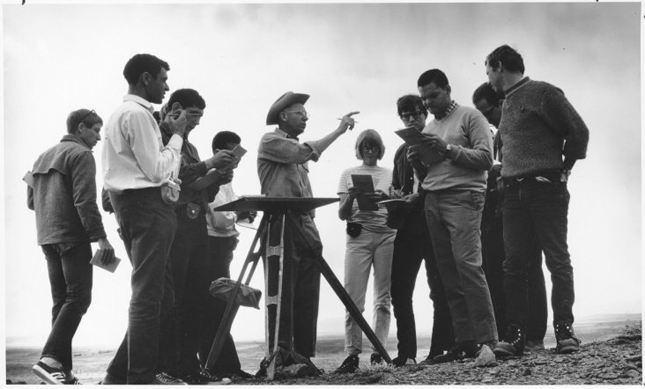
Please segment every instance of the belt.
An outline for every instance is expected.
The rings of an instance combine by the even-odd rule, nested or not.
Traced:
[[[139,195],[152,194],[154,193],[159,194],[160,192],[160,187],[146,187],[148,188],[130,189],[126,189],[121,192],[120,195],[124,196]]]
[[[510,185],[531,181],[532,182],[543,182],[547,183],[552,182],[562,182],[562,171],[558,170],[551,170],[549,171],[545,171],[534,173],[528,175],[517,177],[507,178],[503,178],[505,184]]]

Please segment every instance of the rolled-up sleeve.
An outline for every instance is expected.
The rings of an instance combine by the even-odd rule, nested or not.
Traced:
[[[258,158],[280,163],[289,164],[293,163],[298,164],[303,164],[310,160],[317,161],[321,155],[318,150],[316,141],[301,143],[294,139],[282,137],[276,134],[268,134],[262,138],[258,151]]]

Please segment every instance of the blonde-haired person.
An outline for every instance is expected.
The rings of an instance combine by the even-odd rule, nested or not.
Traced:
[[[375,210],[359,210],[358,198],[362,196],[372,202],[387,199],[393,173],[390,169],[378,166],[378,160],[382,159],[385,149],[381,136],[374,129],[368,129],[359,134],[355,148],[357,158],[363,162],[361,165],[347,169],[341,174],[338,191],[340,197],[339,218],[347,221],[346,252],[344,264],[344,287],[360,311],[364,310],[366,292],[371,268],[374,267],[374,305],[373,328],[378,339],[385,346],[389,332],[391,312],[391,300],[390,293],[393,246],[396,230],[390,228],[386,225],[387,211],[383,206]],[[350,314],[346,311],[345,322],[345,348],[349,355],[336,371],[338,373],[351,373],[357,370],[359,360],[358,356],[362,351],[362,331]],[[362,193],[358,187],[353,186],[352,175],[371,175],[374,193]],[[373,349],[371,364],[378,364],[382,362],[382,357]]]

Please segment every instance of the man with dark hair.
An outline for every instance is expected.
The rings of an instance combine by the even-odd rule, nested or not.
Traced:
[[[237,220],[248,219],[252,222],[257,212],[212,211],[217,207],[237,199],[232,186],[232,182],[228,182],[219,186],[219,190],[214,200],[208,204],[208,210],[206,216],[210,254],[208,275],[211,282],[220,278],[230,278],[230,264],[233,258],[233,252],[237,246],[239,233],[235,227]],[[219,326],[226,309],[226,302],[218,298],[211,297],[208,301],[204,319],[204,332],[200,341],[199,350],[199,356],[202,366],[206,368],[206,363]],[[233,338],[229,332],[223,345],[222,352],[214,364],[212,373],[224,377],[250,378],[254,376],[242,370]],[[234,150],[241,142],[239,135],[230,131],[220,131],[214,137],[212,143],[213,154],[217,154],[221,150]],[[227,177],[226,181],[232,180],[233,170],[224,173]]]
[[[304,105],[310,96],[306,94],[287,92],[277,99],[270,108],[267,117],[266,124],[279,126],[274,131],[264,134],[260,142],[257,162],[262,194],[271,197],[314,197],[308,176],[308,160],[317,161],[322,153],[339,137],[354,126],[353,112],[343,116],[339,125],[335,130],[319,140],[300,143],[298,136],[303,133],[307,125],[308,117]],[[315,355],[316,336],[320,281],[320,273],[313,259],[322,254],[322,244],[313,219],[315,214],[313,210],[306,213],[295,214],[294,218],[299,225],[300,230],[318,244],[315,252],[296,243],[296,237],[287,229],[284,236],[284,274],[290,274],[295,278],[283,277],[282,309],[279,321],[279,339],[269,338],[269,348],[273,349],[274,342],[285,349],[290,342],[290,334],[293,333],[293,343],[295,351],[303,357],[309,358]],[[280,232],[281,220],[270,220],[271,231]],[[262,362],[259,375],[266,374],[266,361]],[[274,332],[274,328],[269,328],[270,334]]]
[[[177,184],[173,181],[180,167],[180,154],[187,122],[187,113],[184,109],[169,118],[169,124],[173,135],[165,147],[162,143],[161,133],[153,114],[153,104],[160,104],[168,88],[167,81],[168,63],[148,54],[137,54],[128,61],[123,72],[128,82],[128,93],[107,122],[102,157],[104,187],[109,193],[110,203],[114,209],[123,241],[132,265],[131,283],[132,293],[130,302],[128,328],[125,336],[108,368],[102,384],[171,384],[179,381],[163,372],[157,371],[159,351],[160,318],[168,312],[173,300],[168,257],[177,224],[176,216],[173,210]]]
[[[100,139],[102,120],[93,110],[80,109],[70,113],[67,119],[67,133],[60,142],[40,155],[36,161],[31,172],[25,178],[28,184],[28,207],[36,212],[37,240],[46,258],[53,302],[52,315],[52,327],[38,363],[31,370],[48,384],[79,384],[72,371],[72,341],[82,318],[90,306],[93,279],[92,254],[91,242],[97,242],[103,253],[102,260],[106,265],[114,260],[114,250],[107,238],[97,204],[96,179],[96,167],[92,149]]]
[[[502,141],[503,161],[501,176],[504,182],[503,225],[506,259],[504,263],[507,330],[501,342],[496,346],[495,353],[500,356],[521,355],[525,346],[528,312],[528,275],[533,256],[531,251],[533,240],[537,237],[545,254],[545,263],[550,272],[553,286],[551,299],[553,312],[553,322],[557,344],[556,353],[569,353],[578,351],[580,342],[575,336],[572,325],[574,320],[572,309],[574,298],[573,271],[567,244],[568,207],[570,196],[567,187],[568,178],[576,161],[585,158],[590,130],[559,88],[545,82],[534,81],[524,76],[524,64],[521,55],[506,44],[494,50],[486,59],[486,73],[493,88],[499,93],[504,93],[505,97],[499,129]]]
[[[201,369],[197,354],[201,337],[210,281],[208,274],[210,256],[206,223],[207,203],[213,200],[218,190],[218,185],[227,182],[218,182],[201,190],[193,189],[191,185],[204,176],[212,169],[228,168],[235,161],[235,157],[230,151],[222,150],[201,162],[197,149],[189,140],[189,135],[198,126],[203,115],[206,104],[202,97],[196,90],[187,88],[178,90],[172,93],[166,106],[166,113],[159,125],[163,144],[168,144],[173,136],[171,124],[174,112],[185,111],[187,123],[181,150],[181,161],[178,177],[181,182],[181,191],[175,206],[175,213],[177,217],[177,229],[170,251],[170,265],[174,295],[174,302],[168,317],[162,321],[161,356],[162,369],[190,384],[204,384],[221,381],[221,377],[216,377]]]
[[[426,275],[434,310],[432,336],[429,354],[424,363],[452,348],[454,344],[454,336],[443,284],[439,275],[423,211],[423,192],[421,186],[426,174],[426,167],[418,162],[413,165],[407,158],[408,147],[404,142],[397,150],[394,157],[394,166],[392,178],[392,190],[390,194],[392,198],[404,198],[412,207],[402,212],[403,216],[397,224],[397,232],[394,245],[391,280],[391,299],[397,326],[398,356],[391,361],[396,367],[415,363],[417,348],[415,319],[412,298],[421,262],[425,260]],[[415,127],[419,132],[424,129],[428,113],[421,98],[416,95],[405,95],[397,100],[397,112],[405,127]],[[389,220],[393,217],[391,212]]]
[[[419,93],[426,108],[434,115],[434,119],[428,123],[422,133],[425,139],[421,145],[411,147],[410,159],[419,158],[421,149],[434,153],[434,158],[423,157],[428,170],[422,185],[425,192],[425,214],[438,268],[444,285],[452,319],[456,345],[446,354],[432,358],[433,363],[447,362],[465,357],[477,357],[474,364],[481,366],[493,364],[496,360],[492,350],[497,340],[497,333],[492,304],[485,276],[482,269],[480,228],[487,172],[492,167],[492,136],[485,118],[480,112],[472,108],[461,106],[450,98],[451,88],[445,75],[440,69],[432,69],[422,73],[417,82]]]
[[[493,303],[498,333],[502,334],[506,331],[503,263],[505,259],[503,233],[502,212],[501,208],[503,196],[503,190],[497,189],[502,165],[498,163],[493,165],[488,174],[486,195],[481,227],[482,233],[482,248],[483,268],[486,275]],[[529,299],[529,318],[528,322],[526,348],[530,351],[540,351],[545,350],[543,340],[546,333],[548,312],[545,282],[542,267],[542,251],[538,241],[534,239],[531,264],[528,275]],[[494,139],[494,156],[501,162],[501,150],[500,134],[497,130],[501,117],[502,100],[489,83],[484,83],[473,93],[473,104],[488,120],[495,132]]]

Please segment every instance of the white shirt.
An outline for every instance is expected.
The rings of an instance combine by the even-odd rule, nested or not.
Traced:
[[[183,139],[178,135],[173,135],[169,141],[167,146],[163,146],[160,129],[152,114],[153,110],[152,104],[146,100],[134,95],[125,95],[122,103],[110,117],[105,128],[105,133],[103,142],[102,165],[105,190],[121,193],[125,189],[139,189],[153,187],[159,187],[171,177],[177,177],[181,159],[181,150]]]
[[[208,205],[208,213],[206,214],[208,235],[216,237],[235,237],[239,236],[239,232],[236,229],[235,224],[237,220],[237,214],[233,211],[222,211],[214,212],[213,209],[219,206],[235,200],[238,198],[234,192],[231,183],[220,186],[219,190],[213,202]]]

